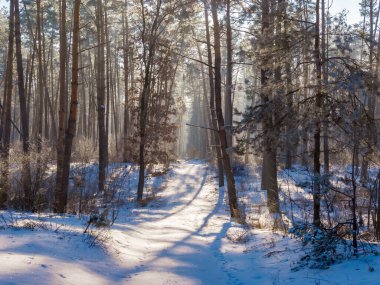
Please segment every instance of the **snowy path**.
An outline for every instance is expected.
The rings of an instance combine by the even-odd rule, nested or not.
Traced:
[[[226,225],[230,223],[227,215],[218,215],[222,197],[213,185],[208,182],[208,167],[204,164],[183,163],[174,169],[174,173],[168,181],[166,187],[159,200],[168,202],[156,208],[149,208],[136,210],[136,216],[128,222],[115,225],[114,238],[121,247],[119,256],[128,273],[127,279],[129,284],[241,284],[225,267],[225,261],[220,253],[221,240],[225,235]]]
[[[46,216],[43,220],[47,225],[52,224],[52,228],[31,230],[23,228],[7,228],[0,230],[0,284],[9,285],[28,284],[35,285],[65,284],[96,285],[120,284],[143,285],[168,285],[172,284],[187,285],[320,285],[338,284],[343,285],[372,285],[379,284],[380,260],[377,256],[370,256],[349,260],[333,266],[328,270],[316,270],[305,268],[298,271],[291,270],[303,254],[300,242],[270,231],[260,230],[251,230],[249,242],[237,244],[231,242],[227,237],[241,229],[231,222],[228,213],[224,193],[217,190],[215,178],[205,163],[196,161],[175,164],[166,179],[166,184],[157,194],[157,198],[145,207],[136,207],[135,203],[130,203],[120,212],[118,220],[112,227],[105,251],[98,247],[89,248],[87,243],[83,242],[83,225],[86,220],[79,220],[76,216],[54,217]],[[23,219],[35,221],[38,217],[28,213]],[[65,225],[57,231],[53,229],[58,225]],[[153,186],[160,188],[158,179]],[[371,266],[375,271],[368,271]]]

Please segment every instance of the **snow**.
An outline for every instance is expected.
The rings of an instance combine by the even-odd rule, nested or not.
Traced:
[[[89,236],[82,234],[86,223],[86,217],[79,218],[73,215],[59,216],[30,214],[11,212],[2,212],[3,220],[9,222],[0,231],[0,284],[156,284],[182,284],[186,285],[205,284],[256,284],[260,285],[301,284],[363,284],[370,285],[379,284],[380,276],[380,258],[374,255],[362,256],[332,265],[328,270],[310,269],[306,267],[295,269],[300,259],[307,251],[299,241],[287,235],[262,229],[249,229],[233,222],[229,218],[226,193],[225,188],[218,189],[214,171],[203,161],[178,162],[165,177],[159,177],[149,180],[149,188],[154,189],[155,197],[144,208],[131,200],[121,210],[115,223],[109,231],[104,231],[103,244],[90,247],[88,242]],[[246,199],[252,199],[258,204],[265,204],[266,198],[265,193],[258,191],[258,181],[237,177],[237,183],[242,202]],[[305,181],[306,174],[296,170],[293,179],[287,179],[287,174],[283,172],[279,175],[283,185],[287,185],[291,196],[307,199],[307,192],[296,185],[301,181]],[[132,171],[130,165],[125,168],[133,177],[128,178],[130,188],[125,188],[125,198],[134,193],[136,171]],[[102,230],[94,230],[93,234],[98,234]],[[114,171],[121,171],[121,164]],[[266,212],[265,205],[261,212]]]

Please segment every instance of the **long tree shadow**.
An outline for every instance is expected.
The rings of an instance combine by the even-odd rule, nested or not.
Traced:
[[[127,221],[120,219],[114,226],[115,229],[124,229],[129,227],[128,225],[136,225],[143,222],[153,222],[167,219],[183,211],[190,206],[199,195],[201,191],[207,180],[208,172],[203,174],[201,182],[198,181],[197,176],[189,174],[181,174],[182,179],[177,182],[179,182],[178,189],[186,187],[184,191],[179,191],[174,195],[171,196],[169,201],[162,205],[163,198],[162,200],[159,196],[166,190],[163,187],[158,193],[158,200],[147,206],[139,209],[138,211],[135,211],[135,208],[130,208],[126,211],[134,211],[123,215],[127,217]],[[192,198],[190,199],[184,204],[181,200],[186,197],[195,191],[193,187],[195,184],[199,185],[198,189],[194,193]],[[124,226],[121,222],[127,222],[128,224]],[[173,211],[176,207],[180,207],[179,208]],[[128,219],[128,218],[132,217],[132,219]]]
[[[27,243],[14,246],[10,245],[5,247],[0,251],[4,254],[8,251],[23,255],[38,253],[42,258],[55,259],[62,265],[62,269],[76,267],[99,278],[99,284],[128,284],[129,277],[152,272],[167,272],[203,284],[230,284],[231,277],[223,266],[223,258],[220,251],[221,244],[230,225],[228,218],[223,210],[224,191],[219,191],[216,202],[212,208],[206,207],[211,210],[202,220],[201,224],[194,229],[188,229],[180,224],[180,220],[172,225],[169,224],[167,229],[156,229],[173,233],[174,241],[167,241],[169,245],[162,248],[150,258],[144,259],[143,264],[133,263],[128,267],[122,266],[110,256],[98,251],[92,256],[85,256],[82,262],[71,259],[69,252],[75,252],[75,249],[68,250],[65,246],[58,247],[47,244],[37,244],[32,251]],[[179,187],[183,188],[183,184],[188,184],[183,193],[179,194],[173,202],[164,206],[170,209],[177,206],[180,208],[164,213],[150,209],[143,214],[150,214],[155,216],[139,218],[140,213],[128,221],[127,227],[116,223],[115,228],[120,230],[127,235],[134,231],[139,233],[146,243],[158,243],[163,241],[153,236],[144,236],[148,232],[140,231],[138,227],[142,221],[147,223],[165,220],[172,218],[179,214],[183,217],[187,213],[182,213],[196,201],[203,198],[200,194],[206,182],[207,174],[203,172],[203,177],[182,174]],[[45,273],[41,264],[41,268],[33,269],[47,280],[46,284],[53,284],[57,282],[56,272]],[[18,272],[18,277],[26,279],[31,270],[26,266]],[[217,218],[222,218],[226,220],[218,222],[216,227],[207,227],[213,217],[220,214]],[[12,277],[11,274],[0,274],[0,280],[8,280]],[[194,193],[186,203],[176,200],[184,198]],[[176,241],[176,233],[183,237]],[[96,260],[102,260],[100,269]],[[132,255],[134,248],[126,251]],[[200,185],[194,192],[195,183]],[[213,266],[207,266],[208,263],[217,263]],[[30,284],[38,284],[31,281]]]
[[[126,273],[130,276],[138,274],[143,274],[150,271],[163,271],[168,270],[172,273],[191,279],[195,279],[202,284],[231,284],[231,279],[236,284],[241,284],[241,282],[224,268],[224,260],[221,251],[222,240],[230,227],[230,222],[223,209],[224,190],[218,192],[218,196],[215,205],[209,213],[205,216],[201,225],[196,229],[191,231],[187,230],[185,237],[169,246],[157,253],[155,257],[145,262],[143,267],[138,267],[126,269]],[[221,217],[227,219],[217,228],[212,228],[210,233],[206,228],[212,218],[219,213]],[[197,191],[196,195],[185,206],[189,206],[198,196],[203,187],[205,177],[201,186]],[[170,259],[170,267],[160,266],[163,260]],[[216,263],[215,266],[204,268],[207,263]],[[178,229],[182,232],[185,231],[173,225],[172,229]],[[160,241],[150,238],[146,238],[151,242]],[[211,243],[202,241],[205,239],[213,241]],[[180,210],[184,210],[182,206]]]

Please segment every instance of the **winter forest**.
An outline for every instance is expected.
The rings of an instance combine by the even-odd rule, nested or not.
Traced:
[[[332,0],[0,0],[0,264],[0,284],[166,284],[267,285],[380,284],[380,122],[380,0],[350,0],[336,11]],[[346,9],[356,9],[357,18]]]

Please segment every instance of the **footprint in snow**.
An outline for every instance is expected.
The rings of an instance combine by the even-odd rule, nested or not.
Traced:
[[[48,266],[44,264],[39,265],[44,268],[48,268]]]

